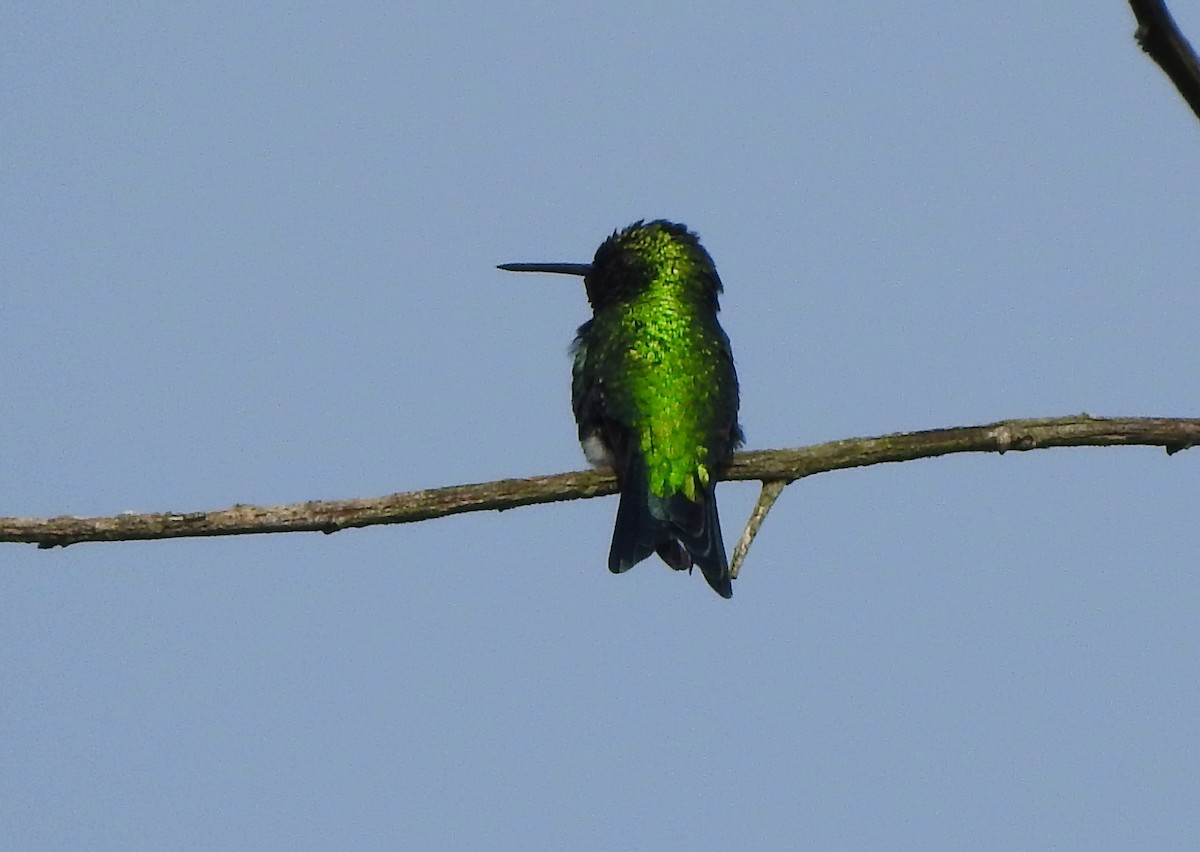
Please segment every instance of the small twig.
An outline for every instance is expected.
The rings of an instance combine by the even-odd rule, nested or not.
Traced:
[[[117,541],[306,531],[335,532],[347,528],[418,521],[473,511],[498,510],[616,493],[615,478],[608,472],[581,471],[563,474],[439,488],[375,498],[311,502],[270,507],[236,505],[226,510],[180,513],[124,514],[106,517],[0,518],[0,542],[33,543],[44,549],[81,542]],[[1200,419],[1146,418],[1095,418],[1085,414],[1062,418],[1006,421],[985,425],[841,440],[799,449],[753,451],[736,455],[720,478],[730,480],[790,481],[821,472],[965,452],[1000,452],[1074,446],[1142,445],[1165,447],[1170,454],[1200,443]]]
[[[788,483],[780,479],[763,482],[758,500],[735,547],[730,560],[730,574],[733,579],[737,578],[750,546],[761,528],[770,510]]]
[[[1135,37],[1143,49],[1163,70],[1196,115],[1200,119],[1200,62],[1190,44],[1180,31],[1163,0],[1128,0],[1138,22]]]

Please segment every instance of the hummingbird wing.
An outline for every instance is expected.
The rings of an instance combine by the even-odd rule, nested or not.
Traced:
[[[604,407],[601,385],[594,372],[587,369],[588,339],[594,321],[589,320],[580,326],[571,348],[573,358],[572,369],[572,408],[578,427],[578,435],[580,442],[586,446],[589,441],[595,438],[602,438],[602,425],[605,418]],[[611,447],[605,446],[606,450],[611,454]]]
[[[631,430],[617,421],[607,407],[602,382],[594,370],[588,370],[588,340],[593,323],[589,320],[580,327],[572,348],[572,407],[577,422],[579,439],[589,460],[594,463],[603,462],[617,474],[621,493],[609,563],[612,573],[622,573],[658,550],[666,563],[676,570],[691,569],[692,563],[685,549],[669,531],[664,518],[656,519],[651,512],[644,462],[633,447]]]
[[[718,325],[717,332],[720,353],[722,357],[722,367],[725,372],[723,384],[725,391],[725,405],[732,413],[732,422],[723,425],[722,435],[725,446],[718,453],[725,462],[744,441],[744,435],[737,417],[739,405],[739,385],[730,342],[726,333]]]

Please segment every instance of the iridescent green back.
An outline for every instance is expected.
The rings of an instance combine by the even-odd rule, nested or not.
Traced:
[[[716,318],[721,283],[709,255],[686,229],[663,221],[635,225],[613,236],[597,253],[593,272],[586,281],[595,316],[582,336],[576,372],[582,371],[601,392],[606,418],[626,428],[644,460],[649,492],[660,499],[680,493],[692,501],[709,485],[719,464],[726,460],[741,436],[737,425],[738,387],[728,340]]]

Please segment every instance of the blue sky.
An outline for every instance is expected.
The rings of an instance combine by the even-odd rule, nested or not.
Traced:
[[[579,281],[496,272],[508,260],[586,260],[611,231],[639,218],[673,217],[700,232],[726,283],[723,318],[738,362],[748,448],[797,446],[856,435],[1062,414],[1194,416],[1196,411],[1200,125],[1135,42],[1129,5],[1005,4],[548,4],[9,4],[1,12],[0,362],[0,515],[109,514],[352,497],[581,468],[569,403],[568,342],[589,311]],[[1196,506],[1200,456],[1130,448],[958,457],[827,474],[794,484],[780,500],[728,602],[652,560],[617,578],[605,571],[615,497],[341,533],[73,546],[59,551],[0,545],[0,836],[13,849],[767,848],[866,849],[1194,849],[1200,842],[1200,646]],[[726,482],[719,491],[727,540],[736,539],[757,485]],[[1200,39],[1200,12],[1177,1],[1180,26]]]

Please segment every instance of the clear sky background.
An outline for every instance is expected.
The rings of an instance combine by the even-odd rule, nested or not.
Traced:
[[[729,3],[5,4],[0,13],[0,364],[0,515],[111,514],[366,496],[582,468],[569,402],[568,342],[589,313],[580,281],[497,272],[503,260],[587,260],[608,233],[639,218],[672,217],[699,231],[726,283],[722,318],[735,347],[748,448],[790,447],[857,435],[1063,414],[1191,416],[1197,414],[1200,124],[1135,42],[1128,3]],[[1114,447],[954,457],[821,475],[790,487],[755,545],[731,602],[652,560],[617,578],[605,569],[615,497],[339,533],[86,545],[51,551],[0,544],[0,846],[7,849],[1073,849],[1200,849],[1200,454]],[[735,539],[758,491],[753,482],[719,487],[726,539]],[[1200,40],[1200,7],[1176,0],[1180,26]]]

